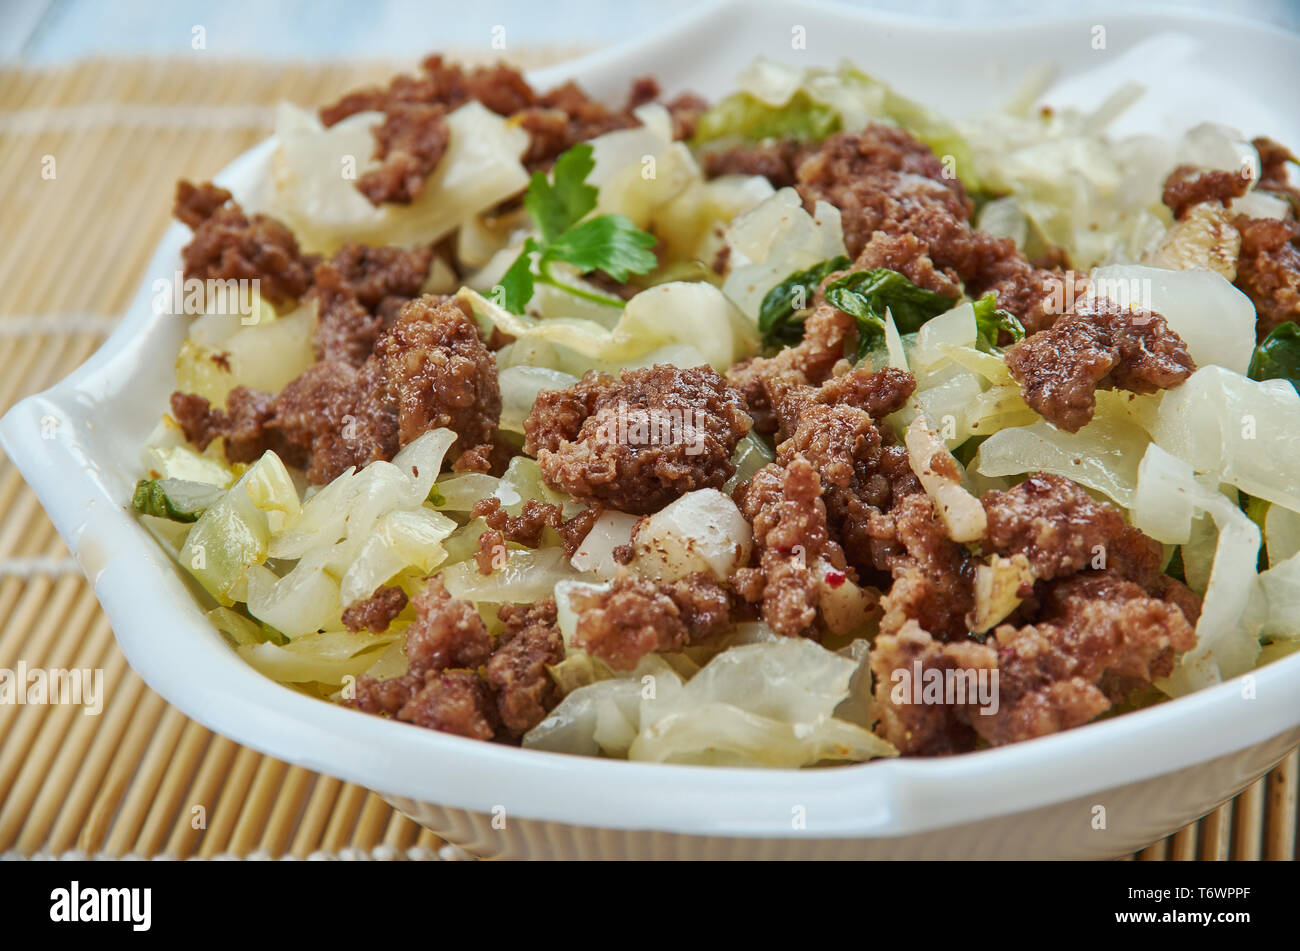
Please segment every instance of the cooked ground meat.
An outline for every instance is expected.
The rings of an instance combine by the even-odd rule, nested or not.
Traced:
[[[562,523],[557,529],[562,541],[565,557],[570,560],[577,551],[603,513],[603,509],[598,505],[588,508],[576,514]]]
[[[482,444],[467,448],[458,455],[452,465],[452,471],[458,473],[474,472],[488,474],[499,477],[505,472],[511,460],[517,453],[517,449],[498,434],[490,444]]]
[[[462,68],[454,64],[447,64],[441,55],[433,55],[422,61],[418,75],[399,75],[393,78],[387,87],[372,86],[348,93],[338,101],[319,110],[319,116],[323,125],[329,127],[354,114],[365,111],[386,111],[391,105],[417,103],[440,103],[451,106],[464,103],[471,98],[468,78]]]
[[[894,581],[881,603],[885,613],[880,623],[880,631],[897,631],[906,620],[914,621],[943,641],[960,641],[968,635],[966,617],[974,606],[973,579],[975,565],[966,547],[951,540],[928,495],[917,490],[901,494],[896,491],[896,501],[886,512],[867,514],[865,530],[871,536],[873,560],[878,566],[889,570]]]
[[[525,422],[525,452],[535,455],[547,484],[576,496],[639,515],[653,513],[690,490],[721,486],[735,472],[731,457],[739,440],[751,428],[743,398],[707,366],[691,369],[660,365],[624,371],[619,380],[590,371],[578,384],[560,391],[542,391]]]
[[[450,128],[446,119],[447,108],[439,103],[400,103],[390,105],[386,111],[384,121],[373,130],[376,145],[373,157],[380,165],[365,172],[356,182],[357,189],[377,208],[385,203],[410,204],[423,193],[428,178],[443,158],[450,142]]]
[[[477,570],[484,575],[491,575],[496,568],[498,559],[506,556],[507,549],[505,536],[501,531],[490,529],[480,535],[474,557]]]
[[[1250,298],[1257,311],[1256,338],[1261,341],[1280,324],[1290,321],[1300,321],[1300,228],[1294,220],[1258,219],[1238,215],[1233,222],[1241,235],[1242,243],[1237,265],[1235,285]]]
[[[367,712],[385,714],[417,725],[480,739],[517,738],[537,724],[559,699],[546,667],[564,659],[564,643],[556,625],[556,608],[552,598],[529,605],[502,605],[498,613],[506,627],[495,646],[477,610],[469,602],[450,597],[440,578],[430,578],[427,588],[412,600],[418,618],[407,631],[405,649],[410,664],[407,674],[385,680],[362,676],[356,683],[356,696],[349,704]],[[469,668],[484,667],[482,677]]]
[[[897,632],[883,633],[876,640],[870,659],[881,717],[877,730],[906,754],[934,755],[971,749],[976,734],[995,746],[1069,729],[1090,721],[1133,692],[1172,671],[1175,653],[1195,646],[1195,630],[1176,603],[1149,596],[1141,587],[1110,573],[1089,571],[1051,584],[1039,621],[1022,627],[1002,624],[983,646],[970,641],[939,643],[910,619]],[[977,700],[955,705],[916,703],[906,689],[897,703],[895,671],[906,671],[907,683],[928,670],[977,672],[997,670],[997,712],[981,712]]]
[[[497,731],[498,716],[489,685],[476,673],[471,671],[452,671],[427,675],[421,687],[395,714],[397,719],[422,727],[480,740],[491,740]]]
[[[524,156],[524,165],[531,170],[549,167],[559,155],[574,145],[611,131],[638,125],[638,120],[627,110],[613,109],[590,97],[575,83],[569,82],[540,97],[536,105],[520,111],[513,119],[530,134],[530,145]]]
[[[811,385],[819,385],[829,378],[836,365],[845,359],[846,351],[856,346],[857,336],[856,322],[853,317],[824,302],[815,304],[805,322],[803,339],[796,345],[783,349],[770,357],[755,357],[736,364],[727,371],[727,382],[742,393],[756,430],[763,433],[775,433],[779,424],[774,409],[788,390]]]
[[[761,603],[763,619],[779,634],[793,637],[813,630],[822,586],[816,567],[823,558],[836,570],[847,569],[841,547],[830,537],[819,475],[807,459],[792,454],[781,464],[768,464],[735,491],[735,502],[753,528],[754,566],[741,569],[734,580],[738,591],[748,602]]]
[[[1073,312],[1049,327],[1014,345],[1004,356],[1008,369],[1021,386],[1026,403],[1059,428],[1075,433],[1092,419],[1096,388],[1116,388],[1138,393],[1149,393],[1179,385],[1197,368],[1181,339],[1158,314],[1138,309],[1125,309],[1105,298],[1086,297],[1076,302]]]
[[[306,476],[314,484],[323,484],[334,479],[349,467],[362,467],[374,461],[391,459],[400,447],[395,409],[381,395],[384,388],[377,365],[369,360],[360,370],[343,363],[317,363],[299,376],[274,398],[264,428],[272,444],[279,442],[295,447],[296,454],[306,459]]]
[[[694,134],[696,126],[701,115],[709,109],[709,103],[701,97],[691,92],[683,92],[664,104],[672,120],[674,140],[690,139]],[[649,75],[634,78],[630,87],[624,107],[625,112],[630,113],[641,106],[661,100],[661,89],[657,79]]]
[[[1089,282],[1085,273],[1064,269],[1046,269],[1034,266],[1016,256],[1007,256],[967,284],[968,293],[978,297],[991,292],[997,296],[998,306],[1017,316],[1029,335],[1049,329],[1066,312],[1069,302],[1085,293]],[[1002,330],[998,343],[1004,346],[1011,342],[1009,335]]]
[[[357,632],[366,628],[373,633],[383,633],[406,606],[408,599],[404,591],[398,586],[380,586],[370,597],[354,604],[342,612],[343,625],[350,631]]]
[[[745,597],[763,601],[765,618],[783,633],[795,633],[813,623],[819,590],[817,579],[799,565],[789,566],[784,544],[764,543],[766,513],[784,510],[793,531],[810,559],[825,553],[836,569],[848,568],[848,577],[887,584],[893,577],[892,610],[897,618],[913,617],[948,639],[965,636],[964,618],[972,603],[972,568],[966,547],[951,541],[911,467],[907,452],[878,421],[903,407],[916,386],[912,375],[889,367],[875,373],[860,368],[832,376],[819,387],[809,386],[798,369],[759,378],[778,431],[777,461],[736,493],[737,503],[754,524],[757,567],[743,571],[736,584]]]
[[[396,247],[376,247],[348,242],[328,260],[317,265],[313,274],[313,285],[306,298],[318,301],[318,323],[313,342],[317,360],[340,360],[359,367],[372,352],[379,335],[408,301],[420,295],[433,255],[432,246],[407,249]]]
[[[796,184],[796,169],[813,148],[806,143],[790,139],[768,142],[748,143],[706,151],[701,155],[704,173],[710,178],[733,174],[744,175],[759,175],[767,178],[775,188],[789,187]]]
[[[281,310],[304,295],[311,283],[313,269],[318,259],[302,253],[292,231],[280,221],[262,214],[246,215],[228,191],[208,183],[197,186],[183,179],[178,182],[173,214],[194,231],[193,240],[182,249],[185,280],[257,280],[260,296]]]
[[[860,367],[829,378],[817,388],[782,386],[772,392],[779,402],[775,409],[780,433],[787,438],[795,432],[800,423],[801,411],[804,406],[844,406],[863,411],[874,420],[882,420],[903,408],[915,390],[917,381],[909,372],[886,366],[876,371]]]
[[[573,145],[610,131],[639,124],[631,110],[659,97],[658,83],[648,77],[633,81],[626,106],[613,109],[590,97],[572,81],[540,96],[518,71],[501,63],[468,69],[446,62],[440,55],[425,58],[417,75],[398,75],[386,86],[357,90],[319,111],[322,123],[327,127],[361,111],[382,111],[385,120],[373,129],[376,145],[374,157],[381,164],[360,177],[355,185],[376,207],[384,202],[409,203],[418,197],[447,150],[450,138],[446,115],[473,99],[501,116],[506,116],[530,134],[530,144],[523,158],[529,170],[548,167],[557,156]],[[686,92],[667,104],[677,139],[689,137],[708,103]]]
[[[1008,491],[988,491],[981,499],[987,515],[987,549],[1005,556],[1025,554],[1037,579],[1049,580],[1089,569],[1109,569],[1122,578],[1150,587],[1159,573],[1163,555],[1162,545],[1127,524],[1117,507],[1093,499],[1081,486],[1059,475],[1038,472]]]
[[[321,276],[326,269],[337,277],[328,283],[347,289],[370,313],[396,312],[404,304],[421,294],[434,254],[432,246],[421,246],[413,248],[369,246],[351,242],[341,246],[328,261],[317,268],[315,281],[323,284]]]
[[[406,634],[406,650],[411,672],[419,673],[456,667],[476,667],[486,662],[492,651],[492,638],[472,603],[451,597],[440,577],[429,578],[426,588],[411,600],[418,615]]]
[[[516,516],[509,515],[498,497],[487,497],[476,503],[470,514],[483,518],[491,528],[502,533],[506,539],[536,549],[540,544],[544,529],[548,526],[558,530],[563,521],[562,511],[558,506],[533,499],[526,500],[521,511]]]
[[[700,118],[709,108],[709,103],[699,95],[689,92],[683,92],[667,102],[665,106],[671,116],[673,127],[673,139],[678,140],[688,140],[694,136]]]
[[[441,56],[431,56],[422,62],[420,75],[395,77],[386,88],[374,87],[350,93],[339,101],[320,110],[321,122],[328,127],[360,111],[383,111],[385,120],[373,129],[376,145],[374,157],[381,165],[358,178],[357,189],[377,206],[385,202],[409,204],[423,192],[427,179],[445,154],[450,137],[446,114],[473,99],[501,115],[510,115],[533,104],[536,95],[518,72],[503,65],[477,67],[469,71],[445,62]]]
[[[971,602],[969,558],[964,547],[951,541],[911,467],[907,451],[896,443],[891,431],[876,422],[903,406],[916,385],[911,375],[890,367],[874,373],[858,369],[830,379],[819,388],[788,389],[777,411],[782,434],[790,434],[777,448],[778,463],[798,456],[807,460],[821,479],[828,524],[849,565],[864,579],[884,572],[896,579],[917,571],[912,590],[924,581],[923,613],[915,615],[932,631],[958,636],[964,633],[963,617]],[[903,594],[900,588],[895,598],[896,605]]]
[[[673,582],[657,582],[639,578],[621,570],[608,591],[570,596],[577,615],[573,643],[619,670],[632,670],[646,654],[656,651],[678,649],[723,627],[730,617],[730,599],[726,591],[703,576],[697,575]]]
[[[487,497],[476,503],[470,514],[483,518],[490,528],[504,539],[533,548],[540,546],[546,526],[554,529],[560,537],[566,558],[572,558],[601,513],[599,506],[586,509],[566,520],[560,507],[533,499],[527,500],[518,516],[509,515],[497,497]]]
[[[960,671],[996,668],[997,656],[994,648],[967,640],[950,643],[938,642],[914,621],[906,621],[896,632],[878,634],[869,657],[877,706],[881,716],[875,730],[906,755],[942,755],[966,751],[973,747],[975,735],[969,724],[960,719],[953,708],[943,704],[913,702],[912,682],[927,671]],[[895,702],[895,693],[901,695],[902,702]],[[903,671],[899,678],[895,679],[895,671]]]
[[[373,354],[359,369],[345,362],[316,363],[274,397],[238,387],[228,397],[226,412],[209,408],[205,399],[174,393],[171,406],[188,439],[203,448],[216,436],[223,436],[230,461],[253,461],[269,448],[275,450],[287,464],[306,468],[308,480],[318,485],[329,481],[350,466],[362,466],[378,459],[391,459],[401,447],[434,427],[449,427],[459,436],[449,454],[453,459],[466,448],[491,442],[501,405],[494,359],[478,336],[476,325],[455,303],[420,297],[405,306],[397,323],[382,335]]]
[[[998,627],[989,642],[998,656],[1000,710],[991,717],[965,712],[973,728],[990,743],[1000,745],[1079,726],[1126,698],[1134,689],[1172,673],[1175,653],[1190,649],[1197,643],[1194,629],[1178,606],[1149,596],[1142,588],[1108,573],[1088,572],[1054,584],[1039,622],[1018,629],[1008,624]]]
[[[495,361],[480,337],[475,321],[453,302],[420,297],[403,307],[399,321],[377,342],[374,357],[378,361],[389,399],[397,406],[400,440],[404,445],[433,428],[448,427],[458,434],[455,455],[467,448],[491,443],[501,408]]]
[[[1288,176],[1288,165],[1300,162],[1288,148],[1266,137],[1256,137],[1251,144],[1257,149],[1261,162],[1261,175],[1256,187],[1261,190],[1273,192],[1290,203],[1293,215],[1300,216],[1300,190],[1290,184]]]
[[[188,440],[202,450],[217,438],[223,438],[226,457],[233,462],[253,462],[268,449],[275,451],[286,464],[298,467],[306,466],[307,455],[298,447],[282,439],[279,433],[268,431],[265,426],[273,411],[274,396],[240,386],[228,393],[226,410],[214,409],[204,397],[174,391],[170,398],[171,413]]]
[[[859,268],[883,266],[901,270],[916,282],[947,295],[961,282],[966,293],[975,298],[989,292],[997,294],[1000,306],[1015,314],[1031,333],[1048,327],[1062,313],[1065,281],[1082,282],[1083,275],[1031,266],[1012,241],[972,229],[968,221],[972,207],[959,180],[948,172],[929,148],[897,127],[870,125],[860,132],[833,135],[797,166],[797,187],[810,211],[818,199],[840,208],[847,248]]]
[[[329,265],[321,265],[315,270],[327,283],[318,283],[307,295],[317,302],[318,312],[317,326],[313,336],[313,347],[318,361],[346,363],[359,368],[371,354],[385,323],[382,318],[367,311],[354,296],[334,283],[338,274],[327,269]]]
[[[406,632],[405,651],[410,664],[407,674],[384,680],[363,676],[355,683],[356,695],[349,704],[367,712],[382,713],[420,726],[480,739],[493,738],[498,718],[490,687],[474,672],[447,668],[476,667],[487,662],[492,652],[492,639],[477,611],[468,602],[450,597],[440,578],[431,578],[426,589],[411,600],[418,616]]]
[[[930,257],[928,245],[914,235],[908,233],[898,234],[876,231],[865,244],[852,265],[855,270],[885,268],[901,273],[916,285],[954,299],[961,297],[962,289],[959,276],[950,268],[939,270]]]
[[[554,600],[549,598],[529,606],[502,605],[498,613],[507,626],[486,668],[486,680],[495,692],[497,707],[503,727],[513,737],[519,737],[538,724],[558,702],[559,694],[546,667],[560,663],[565,654],[563,638],[556,624],[556,608]]]
[[[1245,194],[1251,185],[1251,179],[1240,172],[1217,169],[1202,169],[1189,165],[1180,165],[1166,177],[1161,201],[1173,212],[1175,219],[1181,219],[1193,205],[1214,201],[1227,206],[1232,200]]]
[[[873,124],[856,133],[838,133],[827,138],[797,169],[798,189],[810,211],[817,200],[824,200],[841,210],[845,242],[850,255],[856,257],[876,230],[899,234],[912,230],[905,226],[917,213],[931,207],[943,208],[955,222],[966,222],[973,208],[958,177],[950,174],[929,148],[898,127]]]

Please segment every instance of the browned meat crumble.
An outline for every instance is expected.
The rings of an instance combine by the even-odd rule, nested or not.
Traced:
[[[709,368],[682,369],[669,365],[659,365],[623,372],[619,378],[590,371],[576,385],[560,391],[542,391],[525,422],[525,451],[534,455],[548,484],[571,495],[635,514],[653,513],[690,490],[719,487],[735,473],[731,458],[738,441],[751,428],[743,397]]]
[[[431,429],[446,426],[458,434],[450,456],[492,441],[501,406],[494,358],[480,339],[475,322],[453,302],[421,297],[405,305],[397,322],[380,336],[374,352],[359,369],[342,361],[315,364],[276,395],[256,393],[242,386],[231,391],[225,410],[211,408],[205,399],[187,394],[172,394],[172,412],[189,440],[204,449],[214,438],[223,437],[227,457],[234,462],[252,462],[268,449],[276,451],[288,464],[305,468],[310,482],[327,483],[349,467],[394,457],[399,448]]]
[[[408,603],[408,597],[399,586],[380,586],[370,597],[347,608],[342,615],[343,624],[349,631],[358,632],[364,629],[374,633],[383,633]]]
[[[1091,420],[1096,404],[1095,389],[1122,389],[1142,395],[1175,386],[1187,379],[1197,368],[1180,337],[1168,327],[1162,316],[1145,310],[1124,308],[1105,298],[1085,297],[1077,302],[1073,311],[1047,328],[1014,345],[1005,355],[1006,366],[1021,385],[1026,403],[1060,429],[1075,432]]]

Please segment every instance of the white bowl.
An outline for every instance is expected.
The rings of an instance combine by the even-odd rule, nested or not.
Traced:
[[[1105,857],[1129,853],[1201,816],[1265,772],[1300,741],[1300,654],[1255,671],[1251,692],[1242,678],[1173,702],[1011,747],[934,760],[893,760],[831,769],[766,771],[644,764],[564,756],[478,742],[374,717],[309,698],[264,678],[236,656],[200,612],[176,568],[124,507],[138,473],[138,450],[165,405],[185,321],[151,312],[151,279],[172,276],[188,233],[176,225],[166,235],[122,324],[93,358],[60,384],[15,406],[0,423],[0,443],[26,476],[93,584],[128,660],[151,687],[193,719],[241,743],[286,761],[370,787],[440,835],[475,852],[513,856],[582,857]],[[1024,69],[1042,60],[1057,65],[1061,79],[1049,100],[1086,106],[1132,75],[1149,82],[1150,92],[1124,125],[1172,134],[1210,118],[1298,145],[1300,117],[1279,94],[1295,90],[1300,38],[1258,26],[1210,17],[1107,14],[1105,52],[1093,49],[1094,24],[1085,19],[984,24],[932,23],[828,7],[740,3],[712,7],[653,36],[535,76],[542,85],[573,77],[597,93],[617,98],[631,76],[656,72],[670,93],[688,87],[716,97],[756,54],[807,65],[851,58],[907,93],[956,115],[991,107],[1011,92]],[[217,179],[240,194],[262,176],[273,143],[267,142],[238,159]]]

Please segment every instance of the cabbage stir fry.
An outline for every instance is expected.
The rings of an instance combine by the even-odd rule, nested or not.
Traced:
[[[132,509],[179,566],[216,630],[258,671],[307,694],[424,728],[543,751],[676,763],[789,767],[959,752],[1036,738],[1235,678],[1300,646],[1300,207],[1284,146],[1207,123],[1176,140],[1107,137],[1106,125],[1142,92],[1125,87],[1092,113],[1037,108],[1033,86],[997,115],[949,122],[852,66],[802,70],[757,61],[716,104],[638,78],[621,106],[598,103],[574,84],[538,91],[507,66],[460,68],[435,56],[389,86],[359,90],[322,109],[280,108],[274,154],[260,188],[237,196],[212,184],[179,184],[175,214],[194,231],[183,266],[207,293],[176,358],[176,391],[145,449]],[[252,281],[253,309],[233,315],[219,289]],[[338,155],[360,159],[340,176]]]

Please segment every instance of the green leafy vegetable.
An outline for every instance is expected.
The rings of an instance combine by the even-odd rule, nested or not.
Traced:
[[[658,259],[652,251],[657,239],[622,215],[610,214],[582,220],[597,204],[598,190],[584,181],[594,168],[593,147],[584,142],[563,153],[555,163],[552,182],[543,171],[535,171],[524,199],[524,206],[537,227],[540,237],[527,239],[519,257],[510,265],[493,294],[494,302],[512,313],[522,316],[538,282],[555,286],[582,298],[611,306],[622,306],[622,300],[580,288],[557,277],[552,268],[556,262],[568,263],[584,274],[599,270],[620,283],[626,282],[631,274],[645,274],[657,267]]]
[[[859,332],[859,359],[884,339],[887,311],[891,313],[899,334],[914,333],[929,319],[950,309],[954,303],[951,298],[917,286],[900,273],[886,268],[877,268],[864,271],[855,271],[827,284],[825,295],[828,302],[856,319]]]
[[[136,512],[178,522],[195,522],[205,510],[224,495],[223,489],[209,484],[176,479],[148,479],[138,481],[132,499],[132,507]]]
[[[739,92],[728,96],[702,115],[697,125],[695,139],[700,143],[731,137],[758,140],[773,138],[819,141],[839,130],[842,121],[837,109],[815,101],[805,92],[799,89],[783,106],[769,106],[747,92]]]
[[[659,261],[650,250],[657,242],[654,236],[639,229],[624,215],[608,214],[589,219],[571,228],[551,242],[543,251],[543,262],[556,259],[568,262],[584,273],[599,270],[620,283],[627,281],[630,274],[643,274],[653,269]]]
[[[850,266],[850,259],[844,256],[838,256],[819,263],[807,269],[793,273],[766,294],[761,304],[758,322],[764,345],[776,346],[798,342],[802,335],[802,322],[793,319],[798,311],[805,309],[814,292],[827,275]]]
[[[751,91],[741,91],[729,96],[701,115],[692,141],[696,146],[727,139],[819,141],[838,131],[859,129],[868,117],[903,127],[932,150],[977,198],[984,188],[976,175],[972,150],[955,126],[921,104],[895,92],[890,86],[846,63],[835,70],[818,69],[794,70],[788,67],[775,67],[784,80],[797,80],[794,92],[780,105],[773,105]]]
[[[996,294],[990,293],[973,302],[972,306],[975,314],[977,329],[977,340],[979,348],[991,353],[997,348],[1000,331],[1007,331],[1015,342],[1025,338],[1025,329],[1018,319],[1008,311],[998,308]]]
[[[530,237],[525,242],[520,255],[511,265],[500,280],[492,295],[495,303],[512,313],[522,315],[526,304],[533,296],[535,287],[533,255],[538,249],[537,241]]]
[[[1249,379],[1260,381],[1274,379],[1286,379],[1300,392],[1300,326],[1292,320],[1279,325],[1256,347],[1248,368]]]
[[[558,156],[553,169],[554,183],[549,182],[544,171],[534,172],[524,201],[524,207],[536,224],[545,242],[553,241],[579,221],[597,205],[598,189],[586,184],[585,179],[594,169],[593,148],[588,144],[581,144]]]

